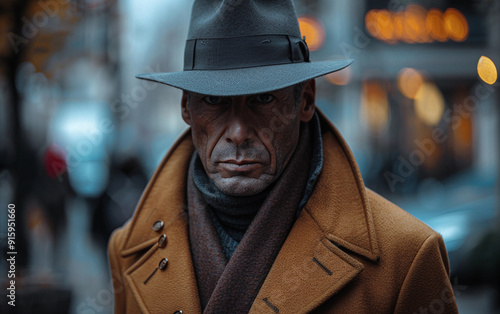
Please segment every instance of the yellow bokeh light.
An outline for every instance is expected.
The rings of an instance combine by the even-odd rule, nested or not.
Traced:
[[[429,82],[425,82],[419,89],[415,98],[415,112],[418,118],[426,124],[432,126],[437,125],[441,120],[443,115],[444,109],[444,98],[442,94],[436,85]]]
[[[443,16],[444,26],[445,30],[450,38],[455,41],[461,42],[467,39],[469,31],[468,24],[466,19],[462,13],[456,9],[452,8],[448,8],[445,12]]]
[[[348,84],[352,76],[351,67],[347,67],[339,71],[334,72],[327,75],[325,77],[329,82],[335,85],[344,85]]]
[[[478,61],[477,68],[478,74],[483,81],[491,85],[495,83],[497,79],[497,70],[495,65],[493,61],[489,58],[485,56],[481,56]]]
[[[310,51],[315,51],[320,49],[324,43],[325,39],[325,29],[322,23],[318,20],[312,17],[307,16],[303,16],[298,18],[301,35],[306,37],[306,42],[308,46]]]
[[[363,85],[360,114],[362,119],[366,122],[370,129],[375,132],[382,132],[388,125],[390,113],[386,90],[377,82],[364,82]]]
[[[422,86],[424,79],[420,72],[412,68],[404,68],[398,73],[397,84],[399,89],[404,96],[411,99],[415,99],[417,93]]]

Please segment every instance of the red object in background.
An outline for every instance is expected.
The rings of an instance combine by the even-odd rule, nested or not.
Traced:
[[[66,172],[67,168],[65,157],[65,151],[55,144],[51,144],[45,153],[44,158],[44,163],[45,169],[49,176],[54,179],[60,176]]]

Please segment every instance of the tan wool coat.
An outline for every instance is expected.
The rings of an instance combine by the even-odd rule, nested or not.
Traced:
[[[338,130],[319,112],[323,135],[324,165],[313,193],[295,223],[252,305],[250,313],[458,313],[449,278],[449,263],[444,243],[440,235],[409,214],[365,187],[354,159]],[[115,313],[200,313],[200,304],[190,251],[186,207],[186,176],[190,158],[194,150],[189,129],[184,133],[167,154],[150,181],[132,218],[121,228],[116,230],[111,237],[108,250],[115,297]],[[160,263],[165,257],[169,263]]]

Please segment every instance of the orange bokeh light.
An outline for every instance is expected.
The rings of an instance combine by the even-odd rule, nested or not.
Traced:
[[[407,5],[405,12],[405,19],[407,30],[407,36],[409,36],[411,41],[420,43],[429,42],[429,36],[426,30],[425,22],[426,16],[426,10],[422,6],[414,4]]]
[[[381,84],[375,81],[365,81],[363,84],[361,102],[361,108],[360,113],[361,117],[367,124],[370,129],[375,132],[381,132],[387,128],[390,117],[390,110],[388,102],[387,92]]]
[[[377,15],[377,25],[379,26],[381,39],[389,43],[396,43],[395,37],[394,34],[394,28],[392,18],[392,14],[390,11],[386,10],[380,10]]]
[[[440,10],[436,9],[430,9],[427,14],[426,19],[426,31],[430,34],[431,38],[437,41],[443,42],[448,40],[447,34],[444,28],[443,14]]]
[[[368,32],[374,37],[387,43],[393,44],[402,41],[408,43],[427,43],[435,41],[439,41],[443,42],[449,39],[460,42],[466,40],[468,35],[469,30],[467,21],[463,14],[457,10],[452,8],[446,10],[444,14],[438,9],[434,9],[427,10],[422,6],[415,4],[409,4],[404,11],[394,12],[387,10],[371,10],[366,13],[365,18],[365,26]]]
[[[325,39],[325,29],[323,25],[320,21],[315,18],[307,16],[303,16],[298,18],[301,35],[306,37],[306,42],[308,46],[310,51],[315,51],[320,49],[324,43]]]
[[[415,99],[418,92],[424,82],[424,78],[420,72],[412,68],[404,68],[398,73],[397,83],[398,87],[403,95],[411,99]]]
[[[407,37],[406,35],[405,14],[402,10],[401,12],[397,12],[393,14],[393,22],[394,32],[396,39],[401,40],[402,40]]]
[[[448,8],[445,12],[443,16],[445,30],[450,38],[455,41],[461,42],[467,39],[469,30],[467,21],[463,14],[459,10],[452,8]]]
[[[377,22],[378,10],[369,10],[365,16],[365,25],[367,30],[372,36],[377,37],[378,37],[380,30]]]
[[[329,82],[335,85],[345,85],[349,83],[352,75],[351,68],[350,66],[339,71],[334,72],[327,75],[325,77]]]

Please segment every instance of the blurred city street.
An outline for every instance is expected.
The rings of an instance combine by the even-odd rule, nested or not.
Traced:
[[[0,5],[0,235],[2,251],[0,284],[7,289],[7,216],[8,204],[16,204],[16,308],[9,307],[5,289],[0,298],[0,313],[113,313],[112,277],[109,270],[106,250],[110,234],[130,218],[151,175],[174,141],[188,127],[181,118],[181,90],[136,79],[138,73],[181,71],[192,0],[2,0]],[[318,79],[316,104],[336,125],[352,149],[367,187],[388,199],[424,222],[442,235],[450,258],[451,280],[460,313],[500,313],[500,85],[497,76],[500,59],[500,0],[414,0],[294,0],[302,34],[309,46],[312,60],[353,58],[352,66]]]

